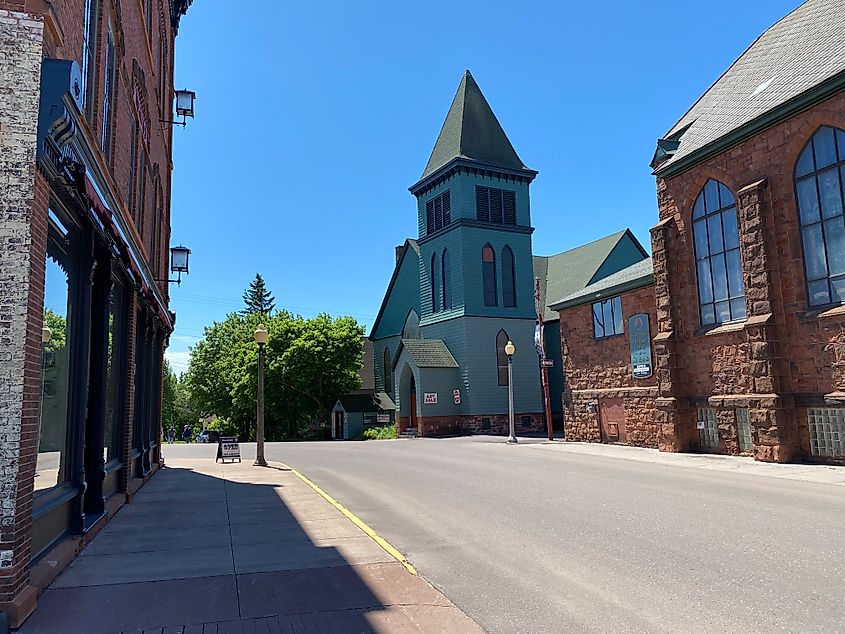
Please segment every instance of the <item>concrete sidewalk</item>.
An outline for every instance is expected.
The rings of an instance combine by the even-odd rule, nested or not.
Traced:
[[[57,578],[40,599],[38,609],[21,627],[22,634],[143,632],[193,634],[312,632],[475,632],[483,631],[431,585],[409,571],[293,472],[277,464],[262,470],[247,463],[216,464],[213,460],[170,460],[67,570]]]

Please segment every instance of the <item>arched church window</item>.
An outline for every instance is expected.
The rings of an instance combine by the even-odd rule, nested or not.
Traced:
[[[384,388],[385,392],[389,394],[392,398],[394,392],[391,356],[390,350],[386,347],[384,350],[383,359],[383,366]]]
[[[508,358],[505,352],[505,347],[509,340],[509,337],[505,330],[501,329],[497,335],[496,340],[497,369],[498,375],[498,385],[503,386],[508,385]]]
[[[440,273],[438,269],[438,259],[436,251],[431,258],[430,274],[431,276],[431,289],[432,311],[434,314],[440,310]]]
[[[450,267],[448,249],[443,249],[441,266],[442,280],[443,310],[451,309],[451,302],[449,278],[450,278]]]
[[[497,306],[496,268],[495,263],[495,253],[491,245],[487,243],[482,250],[482,264],[484,305],[486,306]]]
[[[745,295],[735,199],[729,188],[712,179],[707,182],[695,201],[692,216],[701,324],[705,326],[741,320],[746,317]]]
[[[823,125],[812,137],[798,159],[795,170],[795,183],[802,239],[809,305],[814,306],[845,302],[845,225],[842,220],[845,201],[845,131]]]
[[[503,307],[516,307],[516,292],[514,254],[509,246],[505,246],[502,252],[502,258],[501,269],[503,292]]]

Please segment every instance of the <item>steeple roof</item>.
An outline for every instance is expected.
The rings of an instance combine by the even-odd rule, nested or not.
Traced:
[[[533,172],[522,163],[475,80],[467,69],[463,76],[425,169],[420,179],[423,180],[455,159],[461,159],[506,169]]]

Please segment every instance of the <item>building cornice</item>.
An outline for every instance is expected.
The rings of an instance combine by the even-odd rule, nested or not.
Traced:
[[[506,168],[480,163],[459,157],[452,160],[437,171],[427,177],[422,179],[410,187],[409,191],[416,196],[423,195],[440,184],[458,174],[465,173],[488,176],[528,184],[537,176],[538,172],[527,168],[520,170]]]

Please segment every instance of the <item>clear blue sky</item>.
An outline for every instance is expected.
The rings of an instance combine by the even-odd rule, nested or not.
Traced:
[[[196,0],[183,20],[177,40],[175,86],[197,91],[196,118],[175,131],[171,242],[192,248],[191,272],[180,288],[172,285],[172,306],[179,316],[168,354],[177,372],[186,370],[187,351],[207,325],[242,307],[241,295],[257,271],[264,276],[279,305],[309,317],[319,312],[353,315],[370,329],[395,264],[393,247],[416,235],[416,205],[407,188],[420,177],[464,69],[470,69],[523,161],[540,172],[531,189],[534,253],[554,254],[628,226],[650,251],[649,229],[657,220],[654,181],[648,166],[656,141],[761,32],[799,4],[799,0],[736,0],[573,3],[542,0],[530,3],[487,1],[382,1],[299,3],[256,0],[242,10],[219,0]]]

